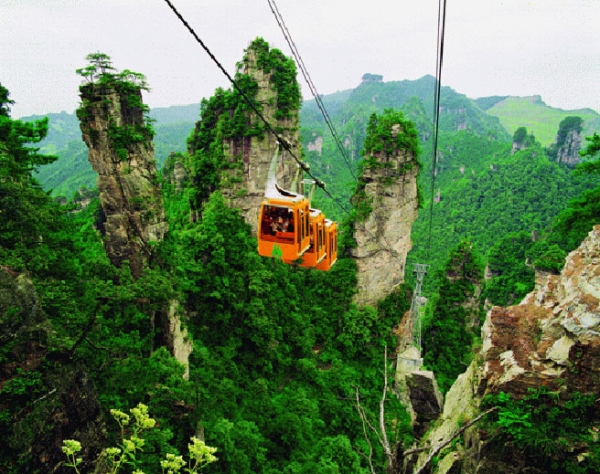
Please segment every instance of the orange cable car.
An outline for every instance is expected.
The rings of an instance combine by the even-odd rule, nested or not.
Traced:
[[[278,146],[270,166],[267,178],[265,197],[261,204],[258,219],[258,253],[262,256],[280,258],[287,264],[299,264],[304,267],[317,268],[321,270],[329,270],[337,259],[337,224],[325,218],[324,214],[318,209],[310,209],[310,200],[301,194],[284,190],[277,185],[275,176],[279,147]]]
[[[325,241],[325,216],[319,209],[310,209],[309,220],[309,227],[310,247],[303,256],[301,266],[306,267],[316,267],[325,257],[326,248]]]
[[[334,265],[337,260],[337,223],[326,218],[325,223],[325,257],[317,264],[316,269],[327,271]]]
[[[263,200],[259,214],[258,245],[258,253],[263,256],[281,258],[284,262],[291,263],[299,259],[308,249],[310,245],[309,226],[309,200],[300,194],[295,196],[267,197]]]

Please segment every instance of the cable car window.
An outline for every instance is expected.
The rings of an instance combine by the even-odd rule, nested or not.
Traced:
[[[293,210],[283,207],[269,205],[265,205],[264,208],[261,226],[261,233],[264,235],[275,235],[279,232],[294,232],[294,215]]]

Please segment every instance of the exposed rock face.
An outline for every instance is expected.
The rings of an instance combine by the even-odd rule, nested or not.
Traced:
[[[482,331],[483,343],[481,354],[458,379],[447,394],[444,410],[437,427],[424,441],[434,449],[455,432],[460,421],[473,418],[479,414],[482,398],[489,394],[508,393],[517,398],[527,394],[529,388],[537,389],[541,387],[563,394],[578,392],[584,395],[598,394],[600,387],[600,226],[596,226],[579,248],[570,254],[561,275],[550,275],[544,287],[535,290],[526,297],[520,305],[507,308],[494,307],[488,314]],[[449,453],[456,459],[451,463],[460,473],[519,472],[543,472],[517,455],[498,453],[474,425],[462,434],[460,449]],[[420,456],[417,466],[427,458],[427,452]]]
[[[358,246],[351,250],[351,254],[358,264],[358,280],[356,302],[360,305],[374,305],[404,280],[406,256],[412,247],[410,237],[411,227],[417,216],[418,202],[416,177],[419,169],[414,152],[405,148],[395,147],[390,151],[374,151],[367,160],[361,179],[362,185],[353,199],[355,205],[365,205],[373,208],[365,218],[359,217],[354,226],[354,238]],[[397,123],[391,126],[390,132],[393,140],[404,132],[401,124]]]
[[[224,170],[221,182],[221,190],[231,207],[240,209],[245,221],[251,225],[253,233],[257,231],[258,221],[258,212],[263,199],[269,166],[278,146],[277,142],[273,134],[265,130],[263,136],[243,136],[226,139],[223,143],[225,158],[230,164],[228,169]],[[301,155],[299,129],[299,110],[293,110],[286,114],[278,113],[280,99],[274,78],[275,70],[267,69],[260,63],[260,56],[265,53],[263,43],[253,42],[247,50],[242,65],[242,72],[250,76],[257,84],[256,102],[260,107],[261,114],[266,120],[287,142],[293,155],[300,159]],[[285,189],[294,190],[293,182],[298,170],[297,163],[290,153],[282,150],[280,154],[276,174],[278,184]],[[264,125],[254,112],[248,111],[246,115],[248,123]],[[288,79],[297,87],[294,77]],[[271,54],[277,54],[275,50],[271,50]]]
[[[434,373],[430,371],[421,370],[423,360],[420,356],[419,350],[414,347],[410,347],[398,355],[395,376],[395,384],[399,398],[402,402],[411,417],[411,423],[417,436],[422,435],[428,426],[429,422],[437,418],[441,412],[443,404],[443,398],[438,388]]]
[[[581,148],[581,129],[572,129],[567,134],[563,141],[557,148],[557,163],[563,163],[570,167],[574,167],[582,161],[579,155],[579,151]]]
[[[150,242],[161,241],[168,227],[165,217],[158,180],[151,133],[145,124],[140,88],[130,83],[117,82],[109,84],[87,84],[81,87],[82,105],[78,111],[83,139],[89,149],[88,158],[98,176],[98,186],[102,206],[106,220],[104,224],[105,246],[108,256],[114,265],[119,267],[127,260],[135,278],[140,277],[144,264],[149,260],[151,253]]]
[[[167,160],[163,170],[164,176],[173,187],[175,193],[178,194],[185,188],[189,181],[190,177],[182,156],[171,153],[170,157]]]
[[[520,142],[513,141],[512,144],[511,155],[513,155],[518,151],[528,148],[528,144],[525,142]]]
[[[517,152],[531,147],[535,145],[535,138],[533,134],[528,134],[526,127],[519,127],[515,132],[513,136],[512,144],[511,155],[513,155]]]
[[[314,136],[317,134],[313,133],[313,141],[309,142],[307,146],[308,151],[316,151],[320,156],[322,152],[323,141],[323,137],[321,136]]]

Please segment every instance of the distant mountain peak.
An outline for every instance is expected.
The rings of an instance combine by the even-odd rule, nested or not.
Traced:
[[[362,83],[384,82],[383,81],[383,75],[364,73],[362,77]]]

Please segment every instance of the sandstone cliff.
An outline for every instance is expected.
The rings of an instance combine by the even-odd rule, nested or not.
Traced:
[[[165,219],[152,142],[152,131],[144,116],[145,107],[142,102],[140,86],[119,77],[113,77],[98,83],[88,83],[80,88],[82,103],[77,112],[84,141],[89,149],[88,158],[98,176],[97,182],[105,221],[102,229],[106,251],[112,263],[119,268],[127,260],[135,278],[140,276],[144,265],[151,257],[151,242],[161,241],[168,227]]]
[[[229,91],[219,91],[203,105],[202,118],[197,124],[189,148],[189,154],[195,156],[192,174],[196,174],[196,182],[209,180],[218,182],[200,197],[201,202],[216,188],[221,191],[232,207],[240,209],[245,220],[256,233],[260,204],[264,196],[269,165],[278,147],[277,140],[237,90]],[[270,49],[268,43],[259,38],[250,44],[236,74],[236,82],[270,126],[289,144],[290,152],[283,150],[280,154],[276,173],[278,184],[285,189],[294,190],[293,182],[298,173],[297,163],[290,153],[300,160],[299,125],[300,91],[296,78],[295,63],[276,49]],[[213,172],[218,174],[218,178],[208,177]]]
[[[565,164],[570,167],[574,167],[582,161],[579,155],[579,151],[581,148],[581,131],[574,129],[569,131],[560,147],[557,148],[557,162]]]
[[[579,151],[581,148],[581,134],[583,127],[583,119],[578,116],[568,116],[561,121],[557,134],[555,143],[550,150],[552,154],[557,153],[555,158],[558,163],[562,163],[570,167],[574,167],[581,162]]]
[[[378,119],[372,117],[365,143],[365,162],[357,191],[352,199],[358,214],[352,231],[357,246],[351,250],[351,255],[358,263],[358,281],[356,301],[359,305],[374,305],[392,291],[398,285],[404,281],[404,275],[406,256],[412,246],[410,238],[411,227],[417,216],[418,202],[417,176],[419,169],[417,158],[417,138],[416,131],[410,122],[404,120],[401,114],[388,113]]]
[[[408,462],[407,472],[428,472],[424,465],[444,442],[450,440],[457,432],[457,428],[478,416],[482,410],[482,400],[487,395],[496,395],[503,391],[517,400],[542,387],[552,392],[558,406],[566,406],[579,394],[596,396],[600,388],[600,226],[596,226],[578,249],[569,254],[561,275],[551,275],[545,285],[529,294],[520,305],[507,308],[495,307],[489,311],[482,331],[483,345],[481,353],[458,379],[447,394],[444,410],[436,426],[421,443],[426,449],[413,466]],[[496,472],[515,473],[537,473],[548,472],[539,462],[545,455],[528,457],[514,444],[500,444],[490,430],[473,424],[454,440],[455,449],[447,449],[441,453],[442,462],[431,472],[482,473]],[[551,461],[558,465],[566,461],[576,464],[585,472],[586,461],[591,447],[581,440],[578,444],[553,451]],[[590,418],[582,418],[579,422],[598,426],[600,417],[596,408]],[[556,434],[562,430],[556,425]]]

